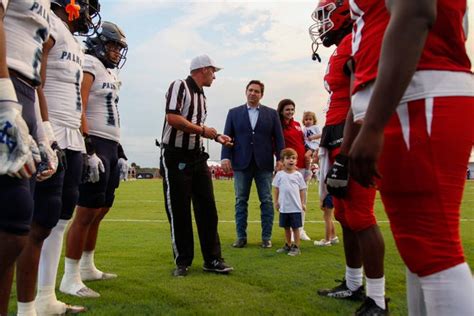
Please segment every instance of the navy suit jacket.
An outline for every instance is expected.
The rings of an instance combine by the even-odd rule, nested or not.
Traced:
[[[273,154],[278,160],[281,151],[284,147],[284,139],[281,125],[278,113],[274,109],[261,105],[259,107],[259,115],[254,131],[252,129],[248,113],[247,103],[229,110],[225,125],[224,134],[233,138],[234,146],[230,148],[222,146],[221,159],[230,159],[232,164],[232,168],[237,171],[244,170],[249,167],[252,157],[254,157],[256,164],[259,169],[270,171],[274,171],[274,163]]]

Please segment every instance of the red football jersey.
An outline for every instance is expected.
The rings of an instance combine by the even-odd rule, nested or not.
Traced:
[[[465,43],[467,31],[465,30],[466,0],[437,0],[437,19],[428,36],[417,70],[442,70],[460,72],[470,72],[471,65],[465,49]],[[383,36],[389,20],[389,15],[383,0],[351,0],[350,3],[352,16],[355,21],[353,31],[352,53],[354,59],[355,77],[353,94],[375,79],[377,75],[377,70]]]
[[[471,72],[471,64],[466,51],[465,43],[467,39],[467,9],[467,0],[437,0],[437,18],[433,28],[430,30],[417,70],[445,70],[452,71]]]
[[[325,88],[329,92],[330,96],[328,102],[328,110],[326,114],[326,121],[325,125],[335,125],[344,121],[351,104],[350,95],[350,76],[344,72],[344,68],[351,56],[351,45],[352,37],[350,33],[341,41],[330,58],[324,79]]]
[[[354,20],[352,35],[352,54],[354,62],[354,75],[353,94],[359,90],[363,89],[366,84],[374,80],[377,75],[378,64],[383,36],[389,20],[389,15],[384,0],[350,0],[351,15]]]

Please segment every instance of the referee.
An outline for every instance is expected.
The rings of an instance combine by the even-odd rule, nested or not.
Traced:
[[[208,154],[203,151],[203,138],[213,139],[226,146],[232,146],[230,137],[218,134],[215,129],[204,125],[207,114],[206,99],[202,87],[210,87],[215,77],[215,73],[221,69],[206,55],[201,55],[191,60],[190,75],[184,80],[175,80],[170,86],[166,95],[166,113],[162,136],[160,167],[160,172],[164,179],[163,184],[165,206],[170,224],[173,253],[176,266],[173,275],[179,277],[186,276],[194,256],[194,246],[192,226],[191,207],[192,202],[204,261],[203,270],[209,272],[228,273],[234,269],[224,262],[221,256],[221,249],[217,226],[218,222],[217,211],[214,198],[211,175],[207,164]]]

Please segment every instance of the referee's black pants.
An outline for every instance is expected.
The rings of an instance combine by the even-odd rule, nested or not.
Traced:
[[[202,151],[185,151],[177,149],[163,148],[160,163],[160,172],[163,177],[163,183],[165,206],[170,224],[172,245],[176,265],[191,266],[194,255],[194,246],[191,210],[191,200],[193,204],[194,214],[199,236],[202,254],[205,262],[210,262],[221,257],[221,246],[217,228],[218,222],[217,210],[214,197],[211,174],[207,165],[208,154]]]

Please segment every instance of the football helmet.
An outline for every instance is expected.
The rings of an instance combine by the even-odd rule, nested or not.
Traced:
[[[318,47],[322,44],[326,47],[329,47],[334,44],[337,44],[343,37],[351,32],[353,20],[351,19],[349,1],[347,0],[320,0],[319,4],[312,14],[312,19],[316,22],[310,26],[309,33],[312,40],[313,60],[319,59],[317,52]]]
[[[94,55],[108,68],[122,68],[126,61],[126,57],[128,50],[128,46],[124,32],[115,24],[104,20],[99,30],[96,37],[88,37],[85,42],[87,49],[87,53]],[[112,47],[110,44],[116,44],[114,45],[120,49],[114,54],[111,53]],[[112,55],[119,55],[116,57],[110,56]]]
[[[51,0],[51,7],[61,7],[69,14],[69,18],[75,26],[75,33],[84,36],[89,36],[96,33],[101,18],[99,13],[100,11],[100,5],[99,0]],[[72,12],[69,10],[78,10],[78,12]]]

